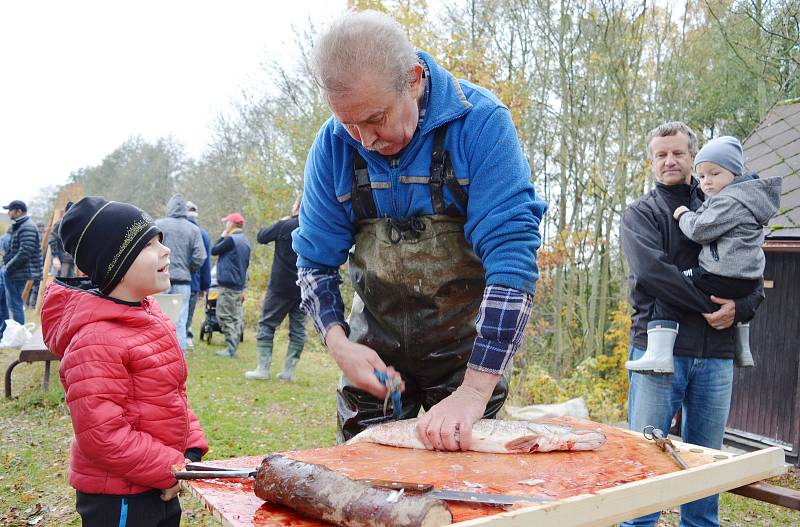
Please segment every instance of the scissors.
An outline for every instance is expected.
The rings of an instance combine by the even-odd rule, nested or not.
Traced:
[[[388,412],[389,401],[391,400],[393,410],[392,415],[395,420],[399,420],[402,413],[402,403],[401,394],[399,390],[402,381],[393,377],[389,377],[386,373],[375,369],[374,374],[379,381],[387,387],[387,394],[384,400],[383,411],[385,417]]]
[[[651,425],[647,425],[643,430],[643,434],[646,439],[654,441],[661,450],[669,454],[680,467],[685,470],[689,469],[689,466],[681,456],[670,439],[665,435],[663,431]]]

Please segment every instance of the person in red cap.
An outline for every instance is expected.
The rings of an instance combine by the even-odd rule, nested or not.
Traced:
[[[215,354],[221,356],[236,357],[243,321],[243,304],[251,249],[250,243],[243,230],[245,220],[241,213],[234,212],[221,219],[225,224],[225,229],[211,250],[211,254],[218,257],[216,276],[220,292],[217,302],[217,315],[220,325],[225,336],[226,347]]]

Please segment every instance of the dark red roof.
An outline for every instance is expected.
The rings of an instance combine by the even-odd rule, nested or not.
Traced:
[[[772,239],[783,238],[800,238],[800,98],[776,104],[771,108],[761,123],[743,142],[745,164],[748,169],[759,174],[763,178],[777,176],[783,177],[781,205],[779,211],[769,223],[770,233],[768,237]]]

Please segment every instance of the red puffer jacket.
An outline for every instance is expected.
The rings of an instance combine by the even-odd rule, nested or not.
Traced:
[[[129,494],[170,487],[176,482],[170,471],[171,465],[184,462],[184,451],[190,448],[209,449],[197,418],[189,406],[185,388],[187,373],[186,363],[176,338],[174,326],[152,298],[145,298],[140,305],[121,303],[93,293],[54,282],[47,289],[41,316],[44,340],[50,351],[61,357],[60,374],[74,430],[68,481],[73,488],[86,493]]]

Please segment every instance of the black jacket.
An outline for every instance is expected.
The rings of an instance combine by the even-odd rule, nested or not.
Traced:
[[[73,257],[65,250],[63,243],[60,237],[60,231],[61,219],[57,223],[52,226],[49,237],[48,242],[51,251],[51,255],[58,258],[62,264],[70,264],[74,263]]]
[[[621,244],[629,265],[630,304],[633,308],[631,335],[632,342],[638,349],[647,349],[647,323],[651,319],[655,297],[687,313],[679,321],[679,331],[674,350],[675,355],[711,358],[732,358],[734,349],[734,328],[718,331],[708,325],[701,314],[718,310],[719,306],[711,301],[703,292],[693,286],[690,279],[684,276],[681,271],[696,266],[701,246],[690,240],[682,233],[673,217],[674,208],[684,205],[695,211],[702,203],[704,197],[694,181],[692,185],[680,185],[668,186],[657,183],[654,189],[630,205],[623,215],[621,230]],[[736,300],[735,322],[751,319],[764,297],[763,290],[760,286],[757,291],[746,297]]]
[[[24,216],[16,221],[12,227],[11,239],[9,249],[5,254],[3,258],[5,269],[6,279],[15,280],[40,280],[42,276],[41,241],[40,234],[36,226],[28,216]]]
[[[260,229],[257,235],[258,244],[266,244],[275,241],[275,249],[268,288],[270,291],[286,298],[300,299],[300,289],[296,284],[298,278],[297,273],[297,255],[292,248],[292,232],[299,227],[299,220],[298,215],[285,220],[279,220],[269,227]]]

